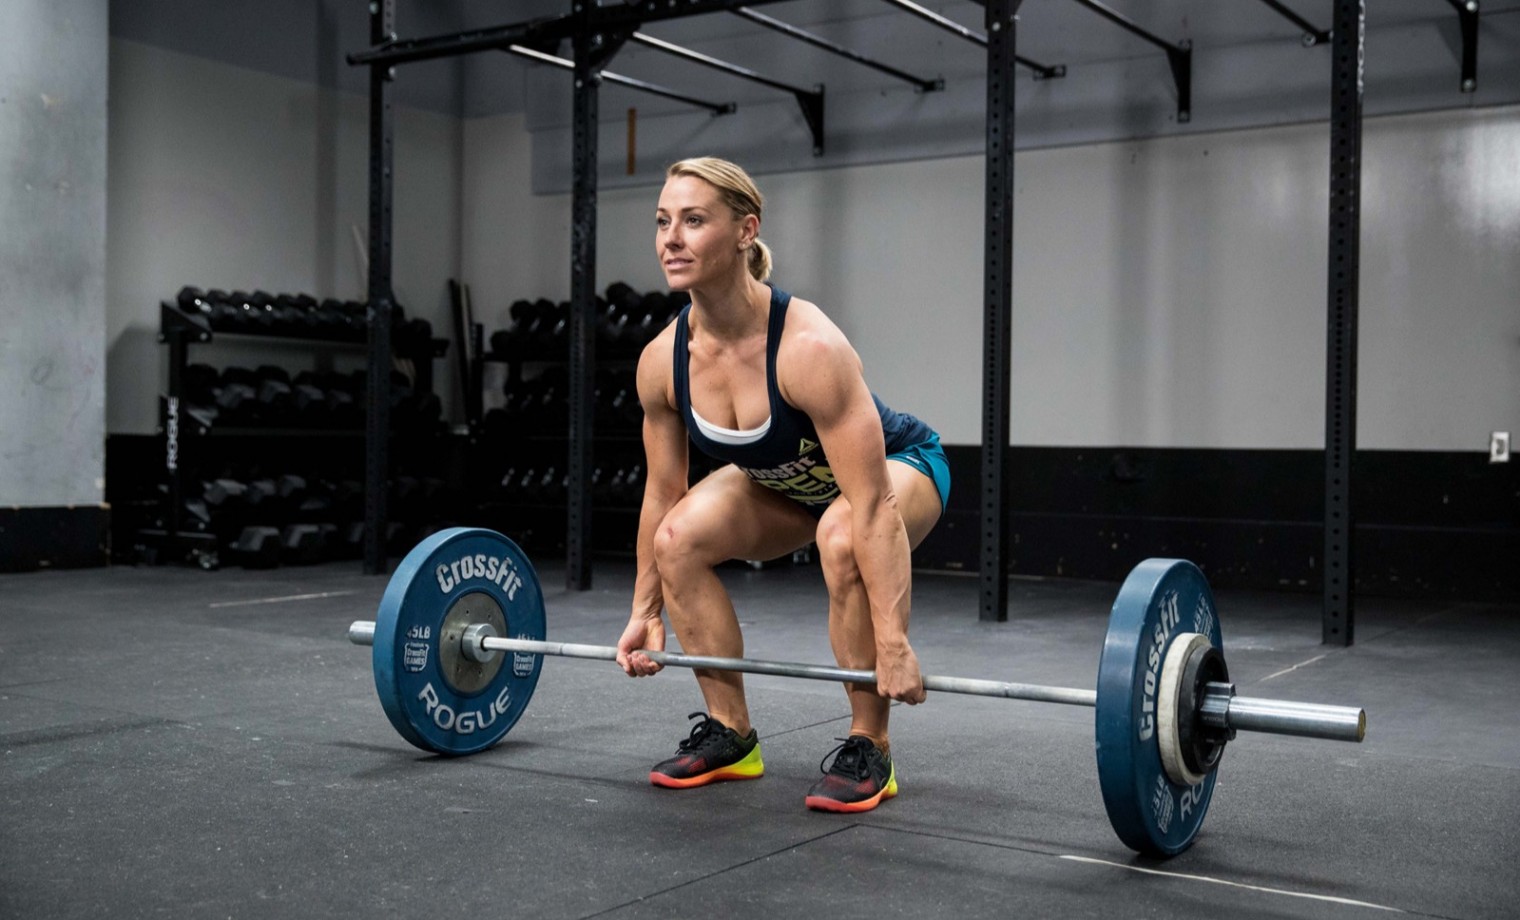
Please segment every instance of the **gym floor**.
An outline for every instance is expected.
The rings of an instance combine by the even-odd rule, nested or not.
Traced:
[[[1386,909],[1440,918],[1513,918],[1520,900],[1520,719],[1520,605],[1360,599],[1353,648],[1321,646],[1317,595],[1219,594],[1225,651],[1241,695],[1366,706],[1370,731],[1361,745],[1244,733],[1226,750],[1213,803],[1193,849],[1165,862],[1136,857],[1112,834],[1096,783],[1091,709],[940,694],[894,711],[893,742],[903,794],[867,815],[835,816],[807,812],[801,798],[849,721],[838,684],[749,676],[746,683],[768,770],[763,779],[675,793],[648,785],[648,765],[670,754],[702,700],[686,670],[632,682],[610,663],[550,659],[523,719],[496,748],[464,758],[440,758],[412,748],[390,727],[374,693],[369,651],[345,640],[349,621],[372,618],[385,583],[349,563],[267,572],[126,568],[0,576],[0,917],[229,916],[771,917],[810,914],[832,917],[1363,917]],[[1014,580],[1009,623],[979,624],[975,579],[919,574],[911,635],[926,672],[1091,688],[1116,584]],[[753,657],[829,663],[822,587],[816,568],[725,569]],[[542,569],[551,639],[612,645],[626,619],[633,567],[601,561],[593,592],[566,593],[560,568]]]

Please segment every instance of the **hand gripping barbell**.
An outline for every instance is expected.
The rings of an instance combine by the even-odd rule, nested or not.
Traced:
[[[1142,853],[1163,856],[1179,853],[1194,842],[1211,799],[1224,746],[1241,730],[1358,742],[1365,738],[1366,716],[1361,708],[1239,697],[1229,679],[1212,592],[1197,566],[1182,560],[1148,559],[1127,577],[1114,603],[1100,661],[1097,691],[987,680],[924,675],[927,690],[1093,707],[1096,711],[1096,751],[1102,795],[1112,826],[1125,844]],[[357,621],[348,629],[351,642],[371,646],[376,689],[389,720],[406,741],[431,752],[460,756],[489,748],[507,734],[526,708],[537,682],[543,656],[615,660],[615,647],[546,642],[542,589],[529,560],[509,538],[485,529],[454,528],[431,535],[405,556],[385,590],[375,621]],[[876,682],[874,672],[804,664],[647,651],[650,658],[664,665],[868,684]]]

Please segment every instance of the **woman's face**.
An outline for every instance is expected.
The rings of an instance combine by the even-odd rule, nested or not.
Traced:
[[[674,290],[691,290],[716,281],[725,282],[737,270],[744,271],[746,253],[743,249],[755,233],[747,228],[754,218],[737,219],[722,201],[717,188],[704,180],[693,176],[677,176],[667,181],[660,195],[657,208],[657,252],[668,286]]]

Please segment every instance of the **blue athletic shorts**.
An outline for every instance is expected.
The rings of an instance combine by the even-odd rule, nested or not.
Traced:
[[[911,466],[931,478],[938,492],[943,512],[947,505],[950,492],[951,479],[947,459],[941,444],[940,436],[935,432],[927,439],[904,449],[887,455],[887,460],[895,460]]]

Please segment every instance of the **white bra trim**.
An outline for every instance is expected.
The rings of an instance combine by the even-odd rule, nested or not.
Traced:
[[[746,430],[730,429],[710,423],[701,417],[693,406],[691,410],[693,418],[703,435],[715,442],[732,446],[741,446],[756,443],[768,433],[772,420],[768,417],[765,422],[757,428]]]

